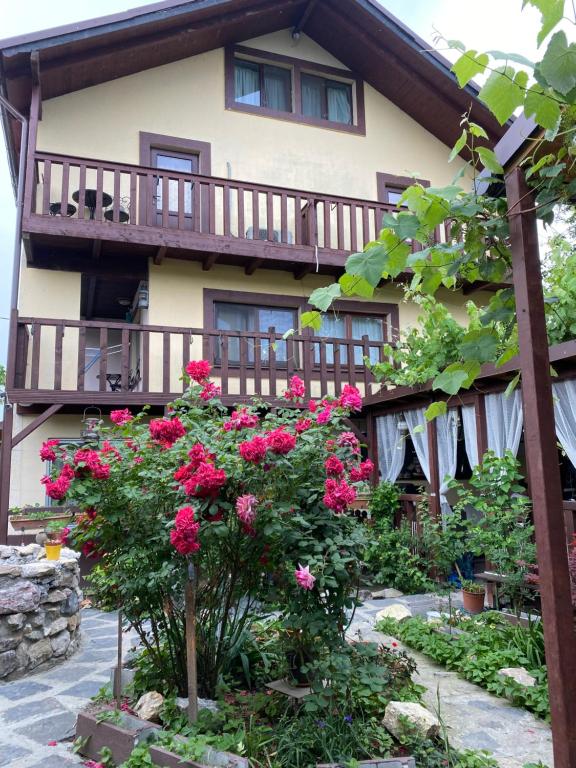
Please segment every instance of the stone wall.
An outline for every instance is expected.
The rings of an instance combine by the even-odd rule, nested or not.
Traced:
[[[63,548],[60,561],[49,561],[45,559],[44,548],[35,543],[20,547],[0,546],[0,680],[5,680],[65,659],[77,649],[80,641],[80,605],[82,593],[79,587],[80,573],[78,561],[79,555],[71,550]]]

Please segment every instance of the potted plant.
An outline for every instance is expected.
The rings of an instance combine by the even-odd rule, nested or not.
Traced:
[[[483,584],[470,580],[461,579],[461,583],[463,599],[463,606],[466,611],[472,614],[479,614],[483,612],[485,599],[485,588]]]
[[[69,508],[53,507],[48,507],[37,505],[32,506],[25,506],[21,508],[14,508],[10,510],[10,522],[14,529],[21,531],[24,530],[36,530],[40,529],[46,524],[53,521],[61,521],[70,522],[74,515],[73,510]]]
[[[45,533],[47,537],[45,544],[46,560],[59,560],[60,558],[63,541],[62,540],[63,532],[66,527],[64,521],[52,521],[45,526]]]

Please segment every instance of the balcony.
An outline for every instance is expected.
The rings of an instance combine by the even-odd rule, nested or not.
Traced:
[[[292,376],[297,374],[305,381],[307,397],[338,396],[346,383],[356,385],[365,397],[381,389],[363,363],[365,357],[375,362],[382,359],[382,342],[370,341],[366,335],[360,340],[315,337],[305,332],[285,338],[271,327],[268,332],[239,332],[165,326],[140,325],[106,321],[83,321],[19,317],[13,313],[9,353],[7,390],[11,401],[24,405],[55,405],[163,406],[183,393],[182,369],[192,359],[208,358],[213,364],[213,381],[221,387],[223,402],[228,405],[244,401],[255,395],[274,405],[280,400]]]
[[[393,206],[377,202],[307,192],[208,176],[186,174],[153,168],[35,152],[33,181],[25,196],[23,230],[26,237],[28,259],[39,266],[54,266],[54,259],[66,258],[59,253],[97,255],[133,253],[153,258],[158,263],[167,256],[201,261],[207,270],[216,262],[243,265],[248,275],[261,265],[293,270],[296,278],[317,269],[326,273],[338,273],[343,267],[347,256],[378,236],[384,212],[394,210]]]

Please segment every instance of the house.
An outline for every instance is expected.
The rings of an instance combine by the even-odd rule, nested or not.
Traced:
[[[37,451],[46,438],[79,439],[83,414],[148,404],[158,413],[182,390],[181,369],[189,359],[210,358],[226,405],[256,393],[273,405],[295,372],[304,379],[310,396],[338,393],[343,383],[357,384],[367,397],[380,389],[362,363],[365,356],[378,361],[382,344],[417,319],[418,307],[404,301],[400,284],[382,283],[371,301],[342,300],[316,336],[299,324],[310,293],[342,273],[347,256],[377,236],[384,212],[395,209],[403,188],[416,176],[424,184],[448,184],[463,160],[447,165],[449,150],[459,134],[460,116],[469,109],[495,142],[504,131],[478,100],[475,88],[459,89],[447,63],[374,0],[170,0],[119,14],[0,42],[0,78],[4,129],[21,218],[21,248],[16,251],[9,352],[0,499],[0,535],[5,536],[9,507],[45,502],[39,479],[45,471]],[[455,315],[464,317],[464,291],[442,294]],[[366,431],[365,413],[354,427]],[[487,294],[476,290],[473,297],[481,303]]]

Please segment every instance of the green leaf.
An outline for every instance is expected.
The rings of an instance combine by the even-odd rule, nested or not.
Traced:
[[[496,50],[486,52],[495,59],[511,61],[522,65],[527,66],[533,69],[535,67],[535,63],[520,54],[504,52]]]
[[[493,151],[486,147],[478,147],[476,151],[484,167],[496,174],[503,174],[504,170]]]
[[[349,296],[357,295],[366,298],[372,298],[374,293],[374,287],[363,278],[361,277],[346,273],[339,278],[339,281],[344,295]]]
[[[495,70],[490,76],[479,93],[479,97],[486,105],[502,125],[510,118],[516,109],[523,104],[526,85],[529,79],[525,72],[516,72],[511,66],[504,66]]]
[[[485,53],[479,53],[475,50],[464,51],[461,57],[457,60],[451,68],[455,75],[461,88],[468,84],[475,75],[484,73],[485,69],[489,62],[489,56]]]
[[[447,410],[447,403],[444,401],[440,401],[432,403],[426,410],[425,415],[426,421],[430,422],[439,416],[446,414]]]
[[[311,327],[316,331],[320,331],[322,324],[322,316],[320,312],[316,311],[309,311],[301,314],[301,324],[302,328]]]
[[[510,396],[519,383],[521,374],[519,372],[510,382],[507,387],[505,391],[505,395],[506,397]]]
[[[452,363],[433,380],[433,389],[440,389],[448,394],[454,395],[462,388],[469,388],[479,373],[481,368],[480,364],[474,361]]]
[[[460,346],[460,352],[463,358],[468,361],[475,361],[481,363],[493,361],[497,352],[499,341],[496,331],[490,328],[482,328],[482,329],[470,331],[465,335]]]
[[[449,156],[449,162],[452,162],[459,154],[466,145],[467,137],[467,131],[463,130],[461,135],[454,145],[451,152]]]
[[[473,122],[469,122],[468,127],[469,130],[472,135],[478,138],[482,138],[487,139],[489,138],[486,132],[483,127]]]
[[[543,41],[557,24],[562,20],[564,13],[564,0],[523,0],[523,8],[527,5],[531,5],[541,12],[541,28],[536,39],[539,47]]]
[[[310,295],[309,303],[316,307],[323,312],[327,311],[332,304],[334,300],[341,296],[341,287],[337,282],[328,286],[317,289]]]
[[[536,173],[543,167],[553,162],[556,156],[553,154],[548,154],[543,156],[532,166],[526,171],[525,176],[526,180]]]
[[[559,123],[561,116],[560,105],[549,88],[546,92],[539,84],[534,84],[529,90],[526,96],[524,107],[524,112],[527,117],[531,117],[533,115],[536,122],[543,127],[549,130],[555,130]]]
[[[385,247],[379,244],[366,249],[364,252],[353,254],[348,258],[345,268],[348,274],[360,277],[364,279],[372,286],[376,287],[380,281],[387,261],[387,251]]]
[[[410,239],[416,236],[420,227],[420,221],[415,215],[405,212],[400,212],[395,218],[392,228],[400,240]]]
[[[554,34],[549,43],[540,66],[540,71],[549,85],[561,94],[565,95],[576,86],[576,44],[572,43],[569,46],[564,31],[559,31]]]

